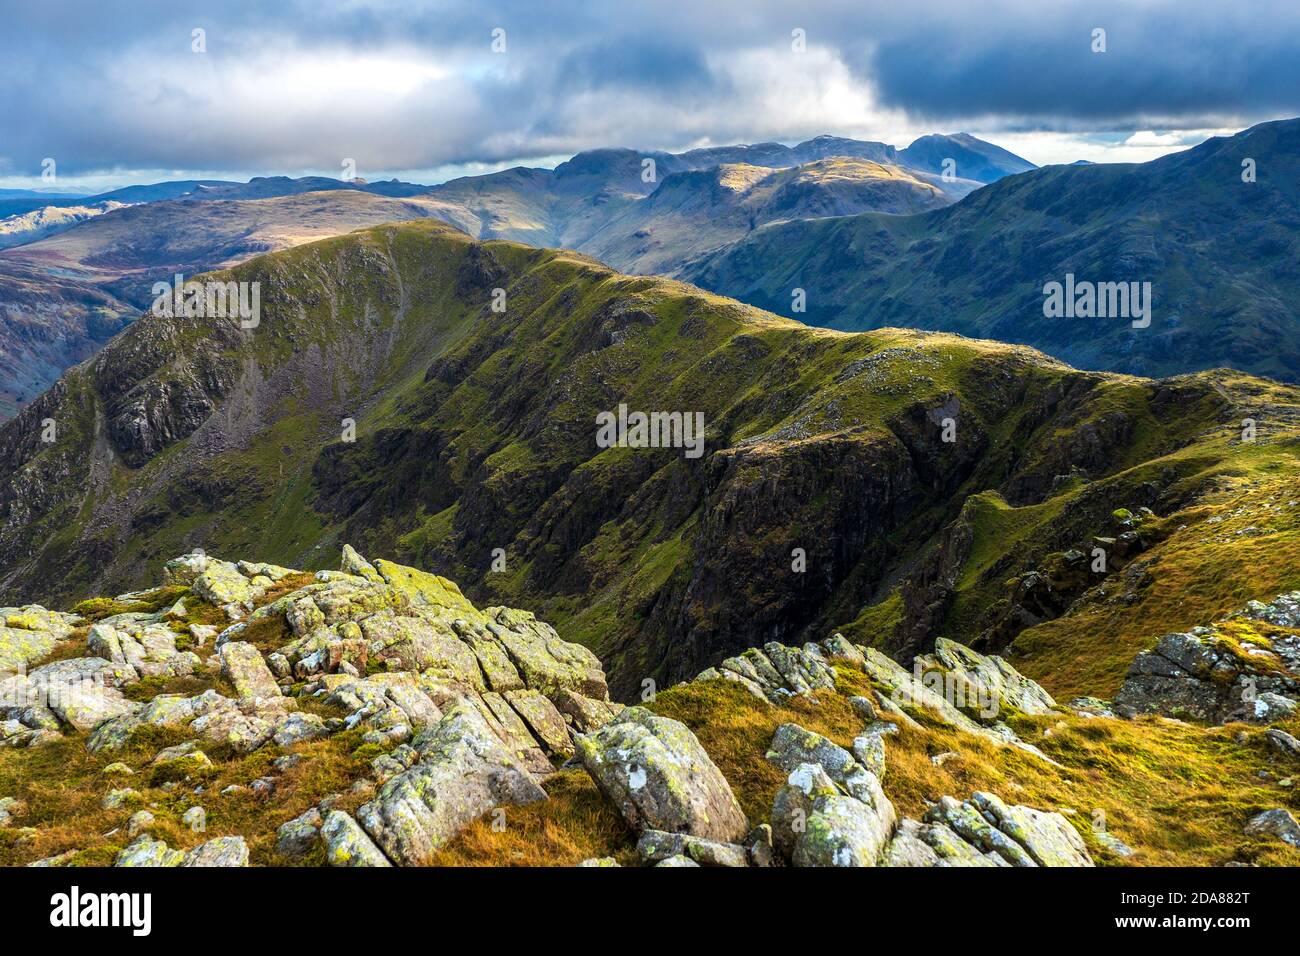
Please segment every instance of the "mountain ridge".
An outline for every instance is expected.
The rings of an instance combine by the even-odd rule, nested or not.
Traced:
[[[788,311],[792,287],[807,289],[807,322],[848,329],[904,324],[1031,344],[1081,367],[1157,375],[1224,365],[1292,381],[1300,377],[1297,314],[1300,201],[1295,185],[1300,145],[1300,120],[1275,121],[1146,163],[1048,167],[1003,179],[942,210],[896,219],[867,213],[838,220],[771,225],[678,271],[681,278],[775,311]],[[1120,319],[1085,322],[1046,318],[1043,307],[1044,285],[1070,274],[1091,282],[1150,282],[1155,297],[1153,326],[1139,329]],[[1258,181],[1243,182],[1243,161],[1258,163]]]
[[[1294,390],[1227,370],[1156,381],[1078,371],[1027,348],[898,329],[858,335],[810,328],[666,279],[623,276],[582,255],[472,239],[431,220],[368,230],[249,260],[219,277],[264,283],[262,324],[249,332],[228,321],[145,318],[0,429],[0,554],[7,600],[53,597],[86,588],[128,590],[160,560],[189,548],[241,550],[287,565],[345,538],[464,581],[476,600],[533,608],[602,656],[617,692],[697,672],[735,649],[833,627],[898,656],[921,651],[938,634],[1030,655],[1024,668],[1052,667],[1057,688],[1114,682],[1153,630],[1300,584],[1283,555],[1296,546],[1295,515],[1271,518],[1269,567],[1233,570],[1232,555],[1256,544],[1253,535],[1197,545],[1210,515],[1231,511],[1229,527],[1248,526],[1257,499],[1294,484],[1298,396]],[[707,453],[695,463],[670,449],[597,448],[596,413],[618,406],[705,413]],[[1110,573],[1078,576],[1059,556],[1097,537],[1120,539]],[[1258,419],[1265,439],[1245,445],[1237,435],[1243,418]],[[1115,515],[1141,505],[1160,517],[1127,526]],[[1021,594],[1018,573],[1053,582]],[[41,443],[43,420],[58,422],[58,442]],[[492,310],[495,288],[505,289],[506,312]],[[1144,579],[1123,576],[1130,566],[1150,566]],[[1177,579],[1149,563],[1162,553]],[[944,442],[945,421],[963,438]]]

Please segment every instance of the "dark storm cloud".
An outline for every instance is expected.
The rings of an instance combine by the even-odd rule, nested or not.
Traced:
[[[1005,118],[1007,124],[1084,129],[1175,123],[1185,128],[1207,127],[1300,112],[1300,10],[1293,4],[1155,4],[1130,8],[1101,4],[1044,5],[1021,20],[1009,20],[997,30],[973,18],[938,19],[882,40],[869,61],[859,61],[857,68],[874,79],[882,104],[902,107],[918,118],[947,120],[991,114]],[[1105,29],[1105,52],[1092,52],[1093,29]]]
[[[355,157],[363,168],[409,169],[567,153],[599,144],[676,149],[702,142],[792,138],[819,133],[869,133],[876,122],[942,128],[1092,130],[1234,126],[1300,112],[1300,14],[1291,0],[1229,5],[1215,0],[1127,3],[1026,0],[915,4],[834,0],[805,8],[769,0],[650,0],[617,4],[606,0],[383,2],[189,3],[153,0],[117,5],[90,1],[7,6],[0,22],[0,175],[29,174],[49,155],[64,174],[120,168],[282,171],[337,168],[341,157]],[[789,40],[793,28],[807,31],[807,54],[794,56]],[[207,30],[207,55],[190,53],[191,29]],[[494,28],[506,30],[507,54],[494,56],[489,46]],[[1093,27],[1107,29],[1107,53],[1088,50]]]

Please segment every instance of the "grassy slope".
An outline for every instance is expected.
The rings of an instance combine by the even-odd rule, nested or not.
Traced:
[[[1106,531],[1105,519],[1154,481],[1162,490],[1164,527],[1136,605],[1091,604],[1021,635],[1018,661],[1055,692],[1110,693],[1134,651],[1162,633],[1297,585],[1290,521],[1266,535],[1198,539],[1203,520],[1238,506],[1233,488],[1254,481],[1259,496],[1281,498],[1296,472],[1292,390],[1235,374],[1201,374],[1166,386],[1120,376],[1085,376],[1019,347],[896,330],[853,335],[804,327],[677,283],[621,276],[579,256],[499,243],[477,244],[436,223],[379,228],[254,260],[232,274],[269,283],[262,327],[221,354],[244,373],[218,416],[138,469],[103,451],[106,408],[94,391],[94,363],[67,376],[59,445],[39,448],[19,474],[56,474],[69,497],[28,524],[4,601],[122,591],[156,579],[163,561],[192,547],[300,566],[343,540],[454,576],[479,601],[532,608],[628,674],[658,673],[667,637],[655,603],[674,598],[702,562],[744,552],[754,594],[727,593],[694,614],[741,613],[781,597],[792,546],[816,547],[833,501],[787,488],[787,523],[700,544],[722,496],[777,480],[823,442],[848,442],[875,455],[892,446],[898,418],[957,394],[983,437],[962,482],[921,491],[894,525],[877,529],[827,600],[795,621],[817,635],[837,626],[860,642],[885,645],[903,607],[893,585],[951,520],[970,525],[974,542],[940,635],[972,640],[1013,575]],[[592,448],[593,414],[623,401],[633,407],[704,410],[711,451],[762,438],[741,454],[733,449],[727,485],[671,452]],[[1068,472],[1067,442],[1100,435],[1093,481],[1074,480],[1010,506],[1016,481]],[[211,338],[193,322],[177,327],[160,380],[175,374],[171,360]],[[159,327],[148,319],[105,353],[110,370]],[[1233,419],[1255,407],[1264,440],[1252,447],[1234,443]],[[1081,390],[1051,414],[1034,410],[1062,387]],[[355,417],[359,441],[347,447],[337,441],[340,418]],[[507,314],[486,307],[497,282],[510,291]],[[493,547],[508,551],[505,574],[489,570]],[[942,485],[950,468],[939,457],[932,480]]]

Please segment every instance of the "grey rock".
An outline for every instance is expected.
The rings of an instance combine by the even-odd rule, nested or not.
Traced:
[[[179,867],[184,861],[185,855],[182,851],[170,849],[164,841],[154,839],[146,835],[141,835],[119,853],[114,864],[115,867]]]
[[[278,853],[291,860],[301,859],[310,853],[316,844],[323,821],[320,811],[314,807],[299,816],[283,824],[278,828],[276,848]]]
[[[481,713],[475,707],[463,705],[452,708],[434,729],[418,736],[414,745],[422,758],[414,766],[383,784],[374,800],[360,808],[358,815],[363,827],[390,858],[402,865],[424,865],[444,845],[472,821],[497,808],[545,799],[545,791],[492,731]]]
[[[1246,835],[1257,837],[1266,835],[1273,836],[1294,847],[1300,847],[1300,826],[1288,810],[1281,808],[1275,808],[1256,814],[1246,825],[1244,831]]]
[[[749,826],[728,783],[689,728],[677,721],[656,715],[640,707],[630,707],[599,730],[576,738],[578,755],[588,773],[635,830],[654,829],[685,833],[725,843],[734,843],[744,836]]]
[[[1285,756],[1296,759],[1300,759],[1300,740],[1288,733],[1279,729],[1274,728],[1268,730],[1265,735],[1268,743],[1273,750]]]
[[[320,836],[325,845],[326,856],[330,865],[345,867],[391,867],[391,863],[366,833],[351,816],[341,811],[331,810],[324,818],[320,831]]]
[[[248,865],[249,851],[243,836],[226,836],[214,839],[202,844],[186,853],[182,865],[186,867],[244,867]]]
[[[241,699],[249,699],[279,697],[281,692],[274,676],[257,648],[247,642],[227,642],[219,651],[223,675],[230,681]]]

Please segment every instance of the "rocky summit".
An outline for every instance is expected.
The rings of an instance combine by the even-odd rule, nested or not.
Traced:
[[[35,605],[0,609],[0,863],[41,866],[110,865],[140,867],[544,865],[699,867],[1078,867],[1156,864],[1296,863],[1300,847],[1292,778],[1300,764],[1296,707],[1300,593],[1288,593],[1184,634],[1171,634],[1138,655],[1115,701],[1086,697],[1064,704],[1006,660],[942,638],[907,666],[838,632],[796,647],[773,641],[724,659],[693,678],[624,704],[611,699],[600,658],[525,610],[475,606],[450,579],[344,548],[337,568],[314,572],[193,552],[165,562],[163,579],[150,589],[84,600],[64,612]],[[1225,797],[1209,807],[1198,799],[1208,785]],[[1155,784],[1165,793],[1159,802],[1143,798]]]

